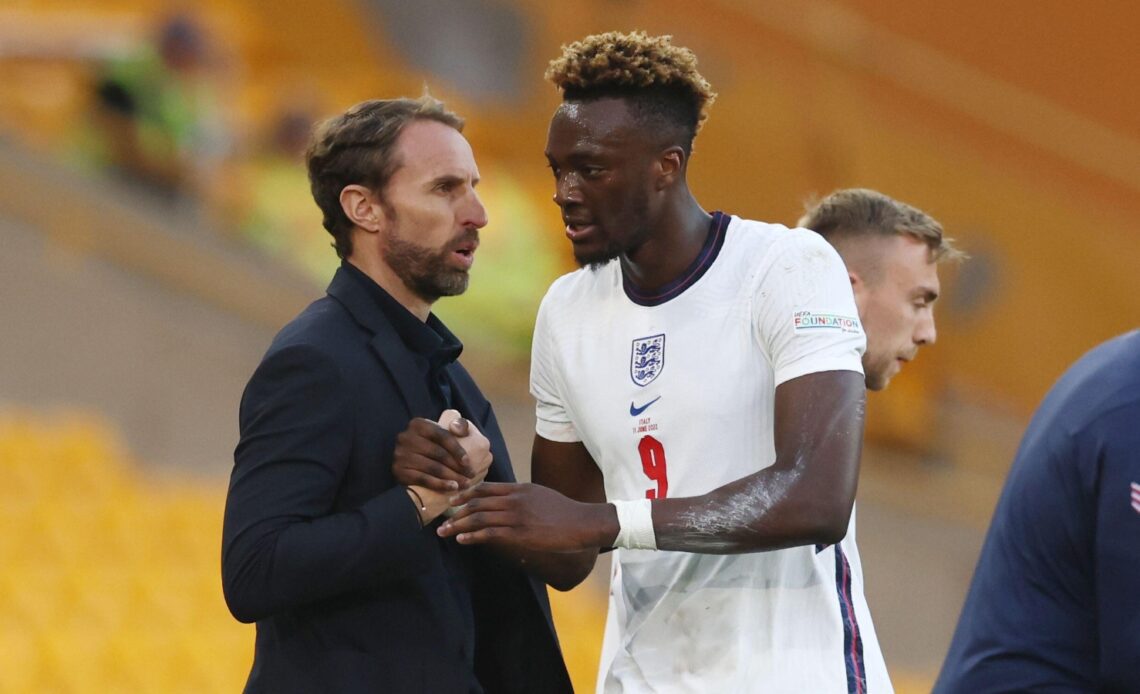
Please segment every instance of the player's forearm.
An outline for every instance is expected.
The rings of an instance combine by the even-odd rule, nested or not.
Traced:
[[[439,527],[438,534],[443,537],[455,537],[460,544],[487,544],[497,548],[509,557],[526,558],[538,562],[535,573],[557,587],[579,582],[589,571],[599,548],[612,547],[619,530],[618,517],[613,504],[578,502],[552,489],[533,484],[485,483],[459,494],[453,501],[458,508],[454,516]]]
[[[572,553],[541,552],[508,548],[498,548],[501,554],[527,572],[559,591],[569,591],[586,579],[595,566],[598,555],[598,549],[588,549]]]
[[[653,502],[652,511],[657,548],[661,550],[724,554],[766,551],[813,544],[834,544],[845,536],[854,499],[854,487],[815,494],[816,484],[805,484],[801,470],[765,470],[698,497],[657,500]]]
[[[709,553],[744,553],[815,544],[833,544],[845,537],[856,491],[862,441],[864,390],[862,374],[849,371],[812,373],[783,383],[776,391],[774,438],[777,458],[771,466],[698,497],[654,500],[652,511],[657,549]]]

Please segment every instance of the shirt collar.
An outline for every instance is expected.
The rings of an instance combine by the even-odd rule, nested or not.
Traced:
[[[622,270],[623,287],[628,299],[641,306],[655,306],[660,305],[679,295],[695,284],[713,264],[725,242],[726,232],[732,216],[715,210],[712,214],[705,240],[697,256],[683,272],[674,280],[662,286],[650,291],[643,290],[633,283]]]
[[[342,266],[354,280],[358,282],[375,301],[404,343],[411,351],[428,359],[434,369],[455,361],[463,350],[462,342],[431,312],[426,322],[421,321],[364,272],[347,261],[342,261]]]

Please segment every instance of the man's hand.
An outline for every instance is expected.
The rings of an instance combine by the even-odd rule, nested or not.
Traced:
[[[406,489],[409,497],[415,505],[419,516],[421,527],[427,526],[438,517],[451,508],[449,504],[450,494],[437,492],[422,486],[414,485],[408,485]]]
[[[441,416],[439,424],[448,428],[449,432],[456,436],[460,445],[464,450],[474,473],[469,486],[473,486],[483,481],[488,473],[493,460],[489,439],[481,433],[474,424],[464,417],[456,410],[446,410]]]
[[[418,417],[410,421],[407,429],[398,436],[392,464],[393,475],[400,484],[418,486],[441,493],[450,493],[476,484],[484,478],[492,461],[489,440],[456,410],[445,410],[438,423]]]
[[[612,505],[580,503],[544,486],[532,484],[484,483],[461,493],[452,499],[453,506],[459,507],[453,516],[436,531],[442,537],[455,537],[460,544],[492,544],[509,548],[545,552],[574,552],[612,545],[618,530],[616,511]]]

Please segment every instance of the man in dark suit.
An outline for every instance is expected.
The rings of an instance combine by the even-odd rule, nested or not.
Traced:
[[[327,292],[279,333],[247,386],[240,408],[240,435],[226,506],[221,567],[227,605],[238,620],[257,623],[255,657],[246,692],[563,692],[571,689],[553,629],[544,585],[489,549],[464,547],[436,535],[435,520],[448,506],[448,494],[396,483],[391,472],[396,439],[415,417],[417,427],[463,415],[454,431],[468,435],[448,442],[469,480],[514,481],[509,458],[491,406],[456,359],[463,346],[430,311],[434,300],[464,291],[486,213],[474,189],[480,177],[459,119],[431,97],[365,102],[320,125],[307,155],[312,190],[342,262]]]

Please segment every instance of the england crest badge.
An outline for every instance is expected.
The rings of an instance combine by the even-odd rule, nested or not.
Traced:
[[[664,366],[664,352],[665,334],[659,334],[652,336],[636,339],[632,342],[630,371],[633,382],[639,386],[645,386],[657,378]]]

